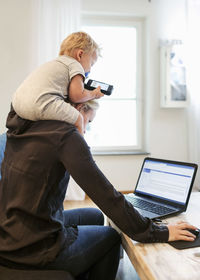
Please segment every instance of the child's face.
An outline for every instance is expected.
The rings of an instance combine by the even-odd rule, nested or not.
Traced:
[[[83,66],[85,72],[90,72],[92,66],[96,63],[97,59],[97,54],[95,50],[93,53],[88,53],[82,52],[82,54],[80,58],[79,59],[80,64]]]

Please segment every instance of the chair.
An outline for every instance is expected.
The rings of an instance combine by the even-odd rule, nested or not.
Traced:
[[[73,280],[75,279],[70,273],[66,271],[54,270],[24,270],[7,267],[0,265],[0,280]],[[5,133],[0,135],[0,169],[1,167],[1,163],[3,159],[4,155],[4,152],[6,144],[6,135]],[[0,180],[1,178],[1,172],[0,174]]]
[[[64,271],[50,270],[22,270],[9,268],[1,266],[0,267],[0,279],[3,280],[74,280],[74,279],[69,272]]]
[[[0,136],[0,171],[1,169],[1,164],[4,156],[4,152],[6,143],[6,133],[2,134]],[[1,172],[0,174],[0,180],[1,178]]]

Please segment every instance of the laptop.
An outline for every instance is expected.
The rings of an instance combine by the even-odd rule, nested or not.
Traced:
[[[126,199],[144,216],[153,219],[170,216],[186,211],[198,166],[192,163],[188,163],[147,157],[144,160],[134,192],[129,194],[125,195]]]

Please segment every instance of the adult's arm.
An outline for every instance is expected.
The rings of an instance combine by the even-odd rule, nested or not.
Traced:
[[[73,178],[76,182],[98,206],[118,227],[132,239],[143,242],[167,242],[169,234],[168,228],[164,226],[158,226],[149,219],[142,216],[139,213],[125,198],[121,193],[117,191],[99,169],[95,163],[90,152],[89,148],[81,135],[77,132],[73,132],[70,136],[61,138],[61,144],[58,151],[59,158]]]

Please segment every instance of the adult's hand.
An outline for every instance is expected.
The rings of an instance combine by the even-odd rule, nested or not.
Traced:
[[[197,228],[194,226],[183,221],[180,221],[174,224],[170,224],[168,225],[169,233],[169,237],[168,241],[184,240],[185,241],[194,241],[196,237],[196,236],[187,230],[188,229],[196,230]]]

